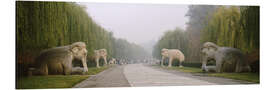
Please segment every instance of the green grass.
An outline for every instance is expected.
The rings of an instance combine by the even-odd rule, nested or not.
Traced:
[[[174,70],[178,70],[183,72],[196,73],[200,73],[203,71],[199,68],[189,67],[169,67],[171,68],[166,67],[166,68]]]
[[[241,80],[257,83],[259,83],[259,74],[257,73],[207,73],[208,76],[219,77],[221,77],[233,79]],[[171,70],[176,70],[184,72],[195,73],[202,73],[204,72],[200,69],[202,68],[187,67],[169,67],[169,68],[165,66],[164,68],[163,66],[163,68]]]
[[[99,73],[105,70],[111,66],[104,66],[99,68],[93,67],[88,68],[88,72],[85,74],[90,75],[94,75]]]
[[[26,77],[18,79],[17,84],[17,88],[20,89],[32,89],[49,88],[69,88],[73,86],[77,83],[78,83],[85,79],[89,77],[89,75],[66,75],[68,76],[60,75],[51,75],[49,76],[38,76]]]
[[[86,79],[91,75],[94,75],[99,73],[103,71],[108,68],[110,67],[108,66],[103,67],[98,68],[92,67],[88,68],[88,72],[86,74],[88,75],[55,75],[41,76],[37,76],[25,77],[17,78],[17,83],[16,81],[17,87],[15,88],[20,89],[34,89],[51,88],[70,88],[77,84],[78,83]]]
[[[208,75],[210,76],[221,77],[234,79],[247,81],[252,82],[259,83],[259,74],[255,73],[209,73]]]

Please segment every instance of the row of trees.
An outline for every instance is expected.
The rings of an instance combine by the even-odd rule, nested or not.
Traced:
[[[82,41],[86,43],[88,52],[88,57],[89,61],[94,61],[94,50],[103,48],[107,49],[108,53],[108,58],[115,57],[125,57],[130,58],[128,57],[136,58],[131,56],[125,55],[128,54],[132,55],[141,54],[145,51],[140,47],[134,44],[128,42],[121,39],[117,39],[114,37],[112,32],[108,32],[94,21],[86,12],[84,7],[75,3],[61,2],[47,2],[21,1],[17,1],[16,4],[16,52],[18,68],[20,68],[19,71],[24,71],[22,67],[26,67],[34,62],[34,58],[38,55],[40,51],[46,49],[54,47],[68,45],[74,42]]]
[[[259,49],[259,7],[237,7],[233,6],[229,7],[225,7],[221,6],[217,10],[213,15],[213,17],[209,22],[207,26],[202,30],[202,36],[203,36],[201,40],[203,42],[209,41],[214,42],[221,46],[225,46],[234,47],[240,49],[245,52],[248,53],[255,51]]]
[[[188,26],[185,31],[177,29],[165,33],[155,46],[153,53],[153,56],[160,59],[161,58],[160,51],[163,48],[175,48],[181,50],[185,54],[186,58],[186,62],[199,62],[201,58],[200,57],[200,51],[201,45],[205,42],[210,41],[216,43],[217,45],[237,48],[242,50],[243,52],[247,54],[251,53],[255,51],[259,51],[259,7],[255,6],[210,6],[197,5],[195,6],[191,5],[187,14],[186,14],[189,18]],[[173,33],[174,34],[170,34],[170,32]]]
[[[89,56],[93,56],[94,52],[91,52],[95,49],[106,48],[108,51],[110,57],[112,54],[112,45],[111,40],[113,37],[112,32],[108,32],[94,22],[88,15],[85,11],[84,7],[80,6],[75,3],[57,2],[16,2],[16,44],[17,54],[20,58],[17,60],[23,60],[24,58],[28,58],[25,60],[30,60],[38,54],[41,50],[57,46],[61,46],[70,44],[74,42],[81,41],[85,42],[87,44],[87,48],[89,52]],[[24,57],[28,55],[30,57]]]
[[[133,43],[129,43],[129,42],[123,39],[116,39],[115,44],[116,48],[115,46],[115,56],[116,56],[115,58],[127,60],[129,63],[132,59],[133,61],[136,60],[141,60],[147,58],[148,58],[152,55],[148,55],[150,54],[146,51],[145,50],[145,49],[140,46]]]

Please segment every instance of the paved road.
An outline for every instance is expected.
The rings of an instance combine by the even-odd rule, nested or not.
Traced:
[[[187,85],[213,85],[216,83],[212,83],[205,81],[199,80],[192,78],[188,77],[184,77],[180,76],[170,73],[160,71],[153,68],[148,67],[141,64],[131,64],[133,65],[129,65],[124,69],[124,73],[131,86],[166,86],[170,86]]]
[[[128,64],[130,65],[118,66],[114,67],[104,71],[95,76],[92,76],[86,80],[81,83],[76,85],[75,88],[77,87],[81,88],[96,87],[128,87],[133,86],[131,87],[152,86],[174,86],[193,85],[217,85],[238,84],[250,84],[252,83],[238,80],[215,77],[209,77],[202,74],[194,74],[176,71],[174,70],[166,70],[159,67],[155,67],[141,64]]]
[[[124,70],[124,73],[131,86],[135,87],[138,86],[174,86],[193,85],[219,85],[238,84],[252,84],[249,82],[243,81],[230,79],[215,77],[211,77],[201,74],[194,74],[188,73],[172,70],[163,69],[160,67],[156,67],[139,64],[132,64],[127,66],[126,66]]]
[[[89,78],[78,84],[73,87],[75,88],[83,88],[100,87],[130,87],[129,83],[128,82],[123,73],[123,70],[125,66],[117,66],[110,68],[94,76],[90,76]]]

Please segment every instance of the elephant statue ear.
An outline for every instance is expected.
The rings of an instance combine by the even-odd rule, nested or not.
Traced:
[[[78,46],[74,45],[71,49],[72,52],[78,52],[79,51]]]
[[[164,48],[160,51],[165,52],[163,51],[168,51],[168,49]]]
[[[218,46],[213,43],[208,44],[208,47],[211,48],[212,48],[216,51],[218,47]]]
[[[204,47],[200,47],[201,52],[205,47],[203,46]]]

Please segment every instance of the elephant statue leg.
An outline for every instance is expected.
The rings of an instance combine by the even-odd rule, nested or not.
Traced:
[[[183,67],[183,64],[182,66],[184,59],[184,55],[180,55],[182,56],[179,56],[178,61],[179,59],[179,67]]]
[[[66,66],[68,65],[63,65],[64,69],[64,75],[71,75],[71,73],[72,67]]]
[[[99,68],[100,68],[99,65],[99,58],[96,58],[95,62],[96,60],[96,67]]]
[[[217,73],[222,72],[221,68],[222,70],[222,61],[220,60],[216,60],[216,72],[219,72]]]
[[[179,67],[184,67],[182,65],[182,61],[180,59],[179,61]]]
[[[63,68],[64,75],[71,75],[72,70],[73,66],[72,68],[72,62],[66,62],[69,64],[62,64]]]
[[[238,61],[236,64],[236,67],[235,72],[237,72],[237,73],[241,71],[240,68],[241,68]]]
[[[106,57],[102,57],[104,58],[104,66],[107,65],[107,61]]]
[[[164,65],[163,64],[164,58],[165,57],[162,57],[161,64],[162,68]]]
[[[42,64],[40,69],[37,71],[42,75],[48,75],[48,68],[47,64]]]
[[[168,67],[171,67],[172,65],[173,58],[169,58],[169,62]]]

